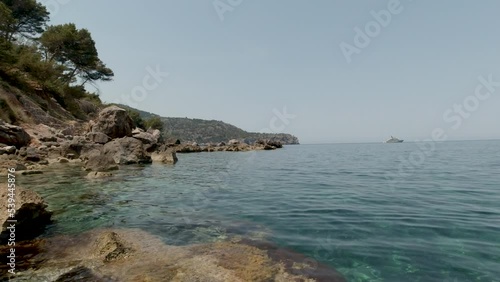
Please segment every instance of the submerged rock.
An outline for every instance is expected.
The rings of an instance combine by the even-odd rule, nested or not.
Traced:
[[[113,176],[113,174],[108,172],[91,172],[85,177],[88,179],[98,179],[105,178]]]
[[[119,168],[112,156],[104,154],[97,153],[92,155],[91,155],[88,160],[85,164],[84,166],[85,170],[89,171],[100,172],[105,172],[119,169]]]
[[[41,197],[36,192],[18,187],[13,190],[15,207],[12,213],[6,212],[12,208],[8,206],[10,196],[7,184],[0,184],[0,208],[2,211],[0,214],[0,222],[2,225],[2,230],[0,234],[0,240],[4,245],[8,240],[10,236],[10,230],[6,229],[13,223],[8,220],[16,220],[15,225],[15,242],[34,238],[42,233],[46,225],[50,223],[52,213],[47,210],[47,206]],[[12,214],[14,217],[8,217]]]
[[[318,281],[341,282],[345,281],[335,270],[318,267],[316,263],[309,267],[301,258],[297,261],[295,257],[275,248],[266,248],[240,242],[222,242],[184,246],[175,246],[165,245],[160,238],[138,229],[105,229],[91,231],[75,236],[62,236],[46,239],[41,246],[41,252],[32,258],[31,262],[36,268],[18,273],[15,278],[20,280],[27,279],[31,281],[175,281],[182,282],[201,281],[212,282],[276,281],[280,282],[297,281]],[[300,267],[309,268],[309,272],[299,272]]]
[[[78,281],[93,282],[110,282],[117,281],[110,278],[100,277],[97,275],[90,269],[86,267],[82,266],[78,266],[71,270],[58,277],[55,281],[56,282]]]
[[[21,175],[32,175],[43,174],[43,171],[34,169],[32,169],[28,170],[20,171]]]

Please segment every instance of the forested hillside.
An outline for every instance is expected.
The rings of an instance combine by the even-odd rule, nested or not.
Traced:
[[[248,132],[233,125],[221,121],[170,117],[163,117],[144,111],[133,109],[124,105],[118,105],[133,111],[137,111],[140,116],[145,120],[150,120],[155,117],[161,119],[163,132],[166,137],[172,139],[179,139],[182,141],[193,141],[199,143],[211,143],[226,142],[232,139],[241,139],[248,143],[252,143],[260,139],[279,141],[284,144],[299,144],[298,138],[292,135],[283,133],[276,134],[268,133],[256,133]]]

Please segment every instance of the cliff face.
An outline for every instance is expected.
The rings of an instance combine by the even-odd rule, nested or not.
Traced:
[[[94,117],[101,107],[100,103],[91,102],[83,99],[77,99],[71,100],[75,103],[70,107],[52,93],[38,89],[32,89],[20,90],[0,80],[0,119],[8,123],[20,125],[39,124],[43,124],[54,128],[61,129],[86,121]]]

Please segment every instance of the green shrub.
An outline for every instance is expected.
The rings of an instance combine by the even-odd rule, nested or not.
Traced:
[[[127,109],[127,111],[133,122],[135,127],[143,129],[146,129],[145,121],[141,117],[139,112],[131,109]]]
[[[145,125],[147,129],[151,128],[154,129],[163,130],[163,122],[160,117],[156,116],[153,117],[145,121]]]

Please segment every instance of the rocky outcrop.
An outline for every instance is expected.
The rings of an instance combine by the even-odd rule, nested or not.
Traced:
[[[283,144],[279,141],[274,140],[270,139],[272,140],[259,140],[254,143],[257,145],[263,146],[264,150],[273,150],[284,147],[283,146]]]
[[[15,146],[8,146],[4,144],[0,144],[0,155],[5,154],[14,154],[16,151],[17,150]]]
[[[87,140],[81,136],[76,136],[71,140],[62,142],[59,151],[60,155],[64,157],[70,158],[76,158],[87,159],[89,155],[100,150],[103,145],[92,142]],[[55,148],[52,149],[56,150]]]
[[[41,197],[35,192],[30,190],[26,190],[20,187],[15,187],[15,190],[9,191],[7,184],[0,184],[0,208],[2,211],[0,214],[0,223],[2,224],[2,228],[0,236],[0,242],[4,244],[7,243],[10,236],[11,231],[10,227],[12,222],[7,221],[11,219],[18,220],[15,223],[15,237],[16,241],[31,239],[41,234],[44,230],[45,226],[51,222],[51,212],[47,210],[47,206]],[[9,201],[9,193],[14,193],[15,207],[11,213],[7,211],[13,207],[8,207]],[[9,216],[13,214],[13,218]]]
[[[27,169],[26,165],[24,165],[22,161],[12,155],[0,155],[0,175],[3,176],[8,174],[8,169],[13,168],[17,171],[25,170]]]
[[[144,149],[143,144],[140,140],[130,137],[123,137],[125,138],[116,139],[104,145],[102,150],[102,154],[109,156],[114,160],[116,164],[126,164],[147,163],[151,163],[151,157],[147,155]]]
[[[32,162],[38,162],[42,160],[42,157],[38,149],[33,147],[22,147],[19,151],[19,156],[23,157],[25,159],[24,160]]]
[[[160,163],[173,164],[177,163],[178,159],[174,150],[164,145],[158,150],[151,155],[152,161],[155,163]]]
[[[30,135],[21,127],[6,123],[0,120],[0,143],[7,145],[15,146],[18,148],[28,145],[30,143],[31,139]]]
[[[96,143],[100,144],[104,144],[110,141],[111,139],[110,137],[103,133],[99,132],[91,132],[86,135],[86,136],[90,141]]]
[[[228,141],[227,145],[223,142],[216,144],[211,144],[200,146],[200,145],[191,143],[178,145],[174,144],[169,144],[175,152],[180,153],[187,153],[210,152],[243,152],[261,150],[275,150],[284,146],[280,142],[271,140],[259,140],[252,144],[251,145],[240,141],[240,140],[233,139],[233,140]]]
[[[84,166],[85,170],[89,171],[98,172],[106,172],[119,169],[118,165],[117,164],[111,155],[98,153],[97,153],[90,155],[88,160],[86,161]]]
[[[145,144],[157,144],[158,142],[158,137],[156,137],[152,134],[147,132],[140,132],[138,133],[133,135],[133,138],[135,138],[139,140]]]
[[[196,153],[203,152],[204,150],[203,148],[198,145],[184,144],[180,144],[182,145],[177,145],[172,148],[178,153]]]
[[[275,133],[252,133],[251,136],[246,137],[243,141],[248,144],[252,144],[261,140],[266,140],[269,142],[274,142],[279,143],[283,145],[296,145],[300,144],[299,139],[295,136],[289,134],[281,133],[273,134]]]
[[[99,114],[98,118],[92,126],[91,131],[96,132],[102,133],[108,136],[113,139],[118,138],[126,137],[132,135],[133,122],[129,115],[127,111],[123,109],[116,106],[111,106],[102,110]]]
[[[161,132],[158,130],[149,129],[146,133],[143,129],[135,128],[132,133],[134,138],[139,140],[144,144],[144,148],[148,153],[152,153],[153,152],[157,149],[161,142],[163,142],[161,135]]]

